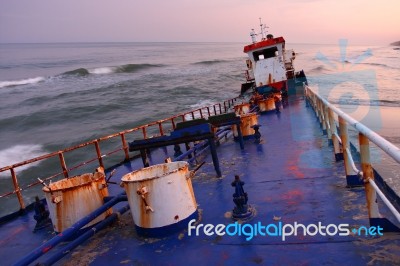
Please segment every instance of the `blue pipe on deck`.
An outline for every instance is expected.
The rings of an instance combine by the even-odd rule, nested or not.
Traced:
[[[103,229],[118,219],[118,217],[130,209],[129,204],[127,204],[116,212],[107,217],[106,219],[92,227],[92,228],[76,239],[72,241],[60,250],[56,251],[58,252],[43,262],[38,264],[41,265],[51,265],[53,264],[62,258],[69,253],[75,248],[91,237],[98,231],[102,230]]]
[[[187,151],[183,153],[179,156],[173,159],[175,160],[172,161],[180,161],[184,159],[182,158],[184,158],[195,151],[197,148],[197,146],[195,146],[191,148]]]
[[[173,161],[177,161],[184,160],[182,159],[188,156],[188,155],[192,153],[196,150],[201,148],[209,144],[208,143],[207,141],[202,141],[197,145],[193,147],[187,151],[183,153],[174,159]],[[216,135],[218,136],[224,134],[225,132],[230,130],[230,126],[229,128],[224,128],[217,131]],[[188,161],[194,160],[193,158]],[[221,136],[218,140],[222,138]],[[203,151],[202,149],[201,153]],[[224,136],[227,134],[223,135]]]
[[[198,147],[198,149],[202,148],[203,146],[204,148],[198,151],[197,154],[198,155],[207,150],[208,150],[208,142],[205,142],[204,144]],[[221,132],[220,136],[218,137],[216,141],[220,141],[223,138],[230,133],[230,128],[229,130],[225,130]],[[196,159],[194,158],[192,158],[187,161],[190,162],[191,162]]]
[[[15,265],[27,265],[29,264],[47,252],[59,243],[64,241],[72,236],[84,226],[106,211],[113,206],[119,202],[123,201],[127,201],[127,196],[126,198],[125,191],[112,199],[90,214],[80,220],[67,229],[57,235],[31,252],[26,256],[16,263]]]

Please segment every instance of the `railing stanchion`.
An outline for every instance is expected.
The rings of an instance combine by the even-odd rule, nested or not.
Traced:
[[[346,149],[349,149],[350,144],[349,146],[348,132],[347,123],[340,115],[339,117],[339,121],[340,137],[342,141],[342,145],[344,161],[344,165],[345,169],[346,177],[348,177],[352,175],[352,170],[351,166],[350,159],[347,152],[346,153]]]
[[[320,99],[317,99],[317,109],[318,117],[320,125],[321,126],[323,127],[323,117],[321,105],[322,105]]]
[[[176,127],[174,119],[175,118],[171,118],[171,121],[173,130],[175,130]]]
[[[99,165],[104,168],[104,166],[101,153],[99,143],[97,139],[94,143],[95,145],[96,150],[97,158],[99,162]]]
[[[333,147],[334,147],[335,159],[337,161],[343,160],[343,153],[340,148],[339,141],[337,135],[337,130],[334,118],[334,114],[332,110],[329,107],[328,110],[328,114],[330,126],[330,130],[331,134]]]
[[[121,133],[121,139],[124,152],[125,156],[125,161],[128,161],[130,159],[129,154],[128,146],[126,142],[125,134],[123,133]]]
[[[323,126],[327,135],[329,142],[332,143],[332,135],[330,129],[330,125],[328,113],[328,107],[324,104],[322,102],[323,118],[324,124]]]
[[[14,168],[11,168],[10,170],[14,186],[14,189],[17,195],[18,201],[19,201],[20,209],[23,210],[25,209],[25,206],[21,191],[20,187],[19,186],[17,178],[15,172]]]
[[[70,177],[69,176],[67,167],[65,161],[64,155],[62,151],[58,153],[60,162],[65,179],[66,178]]]
[[[366,136],[359,132],[360,155],[362,171],[363,172],[364,184],[366,196],[369,218],[380,218],[379,210],[377,202],[377,195],[375,190],[372,185],[368,182],[369,179],[374,180],[374,176],[373,171],[370,160],[369,140]]]
[[[147,135],[146,128],[144,125],[142,128],[143,139],[147,139]]]
[[[164,134],[163,127],[162,126],[162,122],[160,122],[158,123],[160,135],[163,136]]]

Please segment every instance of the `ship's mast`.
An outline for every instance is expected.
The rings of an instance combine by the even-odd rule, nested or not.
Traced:
[[[264,24],[262,23],[261,18],[259,18],[260,22],[260,28],[261,30],[259,34],[255,33],[255,30],[253,29],[252,28],[250,34],[252,41],[252,43],[256,43],[257,41],[257,40],[256,36],[260,34],[261,34],[261,41],[264,41],[266,38],[266,28],[269,28]]]
[[[250,35],[252,40],[252,43],[256,43],[257,41],[256,37],[257,35],[254,30],[255,29],[251,29]]]
[[[266,38],[265,33],[265,29],[268,28],[265,24],[262,23],[261,18],[259,18],[260,22],[261,34],[261,40],[265,40]]]

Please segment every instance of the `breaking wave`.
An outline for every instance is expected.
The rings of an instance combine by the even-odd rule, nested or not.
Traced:
[[[22,85],[33,84],[38,83],[46,79],[43,77],[34,77],[36,78],[31,78],[19,80],[13,81],[1,81],[0,84],[0,88],[7,87],[17,86]]]
[[[164,65],[152,64],[124,64],[126,65],[117,66],[105,67],[101,67],[92,69],[80,68],[71,71],[67,71],[61,75],[70,75],[85,76],[91,74],[101,74],[122,73],[131,73],[139,71],[145,69],[155,67],[160,67]]]
[[[307,73],[312,74],[322,73],[326,71],[328,71],[328,69],[322,65],[320,65],[316,67],[311,69],[312,70],[307,71]]]
[[[60,75],[65,76],[72,75],[81,76],[85,76],[89,74],[89,71],[87,69],[83,68],[79,68],[77,69],[65,72]]]
[[[41,145],[35,144],[20,144],[22,145],[17,145],[0,151],[0,167],[4,167],[30,159],[40,156],[46,153]],[[39,162],[35,163],[32,163],[28,165],[15,168],[18,173],[30,167],[37,165]],[[9,171],[5,171],[0,173],[0,177],[9,176]]]
[[[224,60],[204,60],[206,61],[201,61],[193,63],[195,65],[211,65],[220,63],[227,62]]]
[[[109,74],[114,72],[114,69],[111,67],[103,67],[99,68],[96,68],[92,70],[89,70],[89,73],[94,74]]]
[[[160,67],[164,65],[154,64],[127,64],[125,65],[119,66],[115,68],[115,72],[118,73],[130,73],[145,69],[156,67]]]
[[[55,76],[56,77],[61,77],[79,76],[83,77],[92,74],[97,74],[97,75],[101,74],[122,73],[133,73],[145,69],[165,66],[160,64],[124,64],[126,65],[107,67],[101,67],[92,69],[80,68],[68,71]],[[31,78],[19,80],[11,81],[0,81],[0,88],[17,86],[38,83],[47,79],[44,77],[34,77],[36,78]],[[50,79],[55,77],[49,77]]]

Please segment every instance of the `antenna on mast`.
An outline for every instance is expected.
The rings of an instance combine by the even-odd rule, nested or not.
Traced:
[[[260,31],[261,36],[261,40],[265,40],[266,39],[265,32],[264,30],[269,27],[266,26],[266,25],[262,23],[261,18],[260,16],[259,21],[260,19],[260,25],[261,33]]]
[[[254,30],[255,29],[251,29],[250,35],[252,39],[252,43],[256,43],[257,41],[256,37],[257,35]]]

